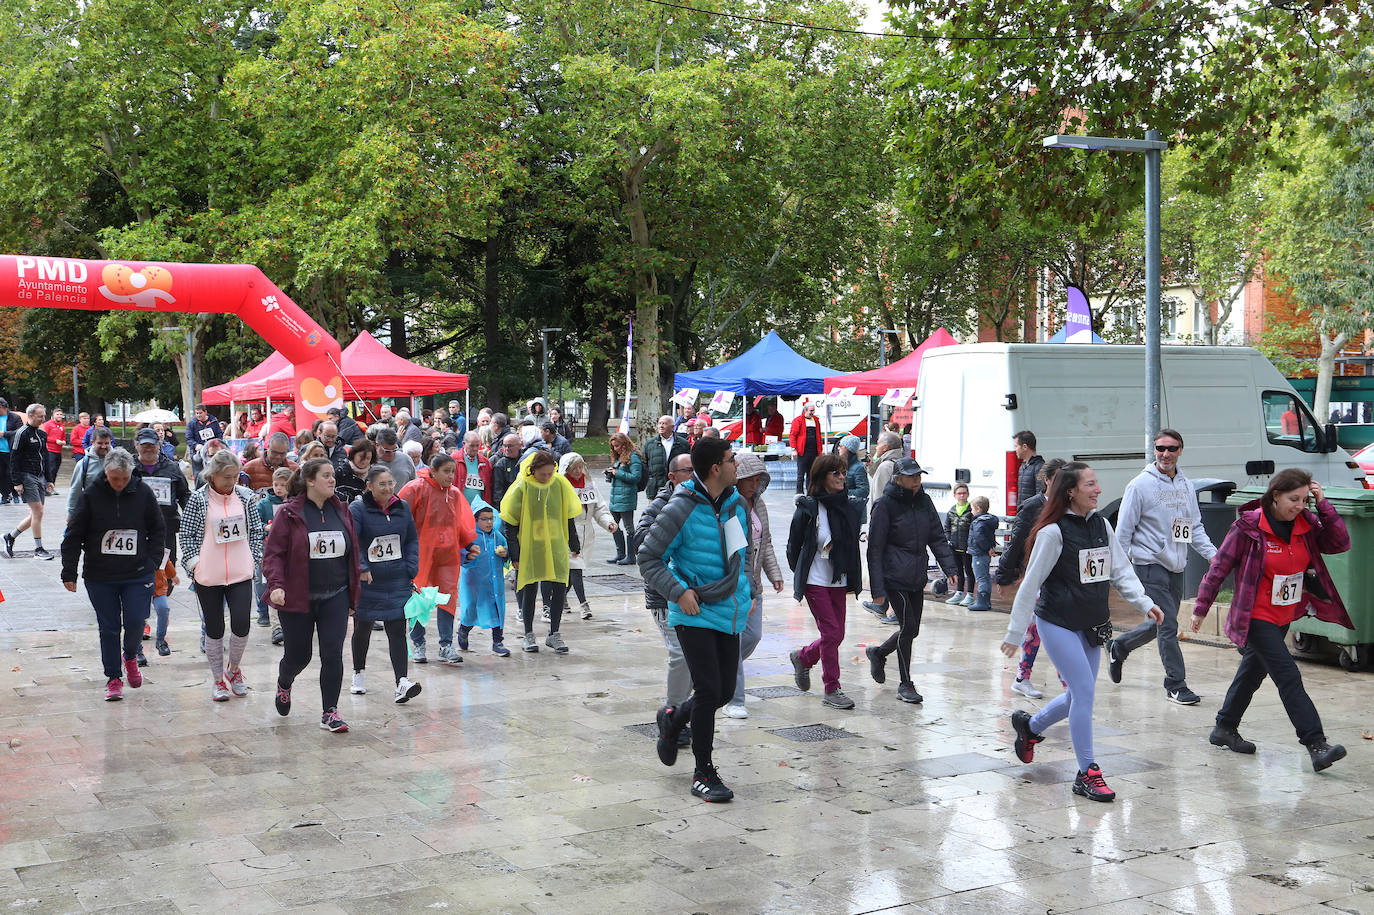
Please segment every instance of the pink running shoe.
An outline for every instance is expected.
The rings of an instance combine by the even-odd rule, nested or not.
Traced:
[[[118,701],[123,699],[123,684],[121,679],[117,678],[112,678],[108,680],[105,696],[105,701]]]
[[[124,665],[129,686],[136,689],[142,686],[143,678],[136,658],[125,660]]]

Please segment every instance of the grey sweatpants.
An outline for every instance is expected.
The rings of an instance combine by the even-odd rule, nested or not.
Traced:
[[[693,688],[692,679],[676,631],[667,622],[667,608],[650,610],[663,638],[668,657],[666,688],[667,689],[666,704],[674,708],[680,706],[692,693]]]
[[[1147,618],[1133,629],[1114,639],[1112,650],[1114,657],[1123,657],[1152,640],[1156,640],[1164,672],[1164,687],[1172,692],[1186,686],[1186,670],[1178,638],[1178,624],[1177,617],[1183,591],[1183,573],[1173,573],[1157,564],[1134,564],[1134,569],[1148,597],[1163,611],[1164,619],[1162,624],[1157,625]]]

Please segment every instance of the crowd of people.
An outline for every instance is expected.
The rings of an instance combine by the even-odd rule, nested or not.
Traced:
[[[385,405],[362,421],[339,409],[297,431],[289,408],[267,418],[252,410],[225,427],[200,404],[186,430],[185,464],[168,452],[170,428],[139,428],[128,452],[98,416],[79,435],[33,404],[16,424],[0,399],[0,463],[28,514],[3,540],[7,556],[26,530],[42,560],[43,505],[57,482],[51,436],[82,446],[72,473],[61,547],[61,581],[72,592],[80,580],[95,611],[108,701],[142,686],[145,636],[167,656],[168,596],[184,579],[196,594],[212,702],[228,702],[250,693],[242,665],[254,618],[282,648],[273,691],[278,714],[290,714],[295,683],[319,651],[320,727],[339,734],[349,729],[338,708],[351,618],[351,694],[368,692],[367,659],[373,632],[384,632],[396,704],[408,703],[423,691],[411,666],[429,663],[427,610],[433,611],[437,663],[460,665],[477,628],[489,630],[492,655],[505,659],[506,592],[513,589],[525,654],[547,649],[561,656],[571,650],[561,631],[565,611],[591,619],[583,573],[599,527],[615,538],[614,565],[636,565],[667,655],[666,696],[657,713],[659,759],[671,767],[686,746],[694,760],[691,793],[710,802],[733,798],[712,758],[716,713],[746,719],[744,663],[762,640],[764,586],[786,590],[763,497],[773,477],[756,453],[739,451],[695,415],[663,416],[644,442],[613,434],[602,486],[598,488],[565,418],[534,399],[518,418],[483,409],[469,426],[456,401],[419,418]],[[1009,716],[1014,753],[1028,764],[1047,727],[1066,718],[1078,769],[1073,792],[1097,801],[1115,798],[1093,754],[1093,704],[1102,651],[1115,684],[1133,650],[1157,642],[1166,700],[1189,707],[1202,699],[1188,687],[1178,633],[1183,571],[1190,548],[1210,562],[1191,625],[1196,630],[1231,573],[1237,581],[1226,629],[1243,657],[1208,740],[1240,754],[1256,751],[1239,733],[1240,722],[1264,676],[1271,677],[1317,772],[1346,755],[1329,741],[1283,638],[1301,614],[1352,626],[1321,556],[1350,549],[1344,522],[1305,471],[1281,470],[1216,548],[1204,530],[1193,486],[1179,468],[1184,436],[1167,428],[1154,441],[1153,461],[1126,487],[1115,528],[1097,511],[1101,488],[1090,465],[1037,455],[1034,433],[1017,432],[1019,510],[995,573],[998,589],[1020,582],[1000,651],[1019,660],[1013,692],[1042,699],[1030,676],[1042,645],[1064,688],[1034,715],[1018,709]],[[809,608],[819,637],[789,653],[794,682],[805,693],[818,663],[826,708],[854,709],[840,682],[849,597],[870,593],[865,608],[896,629],[866,650],[869,676],[881,685],[895,653],[898,701],[922,703],[911,670],[925,602],[936,597],[975,613],[991,609],[998,518],[961,483],[943,517],[922,485],[926,472],[892,428],[880,433],[872,456],[854,435],[828,447],[805,409],[792,428],[800,484],[784,548],[795,600]],[[1141,613],[1143,622],[1126,633],[1113,633],[1107,603],[1111,587]],[[258,436],[237,454],[226,442],[239,434]],[[637,519],[640,491],[650,500]]]

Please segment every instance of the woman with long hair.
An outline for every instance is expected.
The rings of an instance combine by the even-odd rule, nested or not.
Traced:
[[[839,646],[845,637],[846,593],[861,594],[862,576],[859,549],[859,520],[849,503],[845,485],[846,461],[836,454],[824,454],[811,463],[807,495],[797,497],[787,545],[787,559],[794,572],[794,599],[806,601],[819,630],[819,638],[789,655],[797,688],[809,692],[811,667],[820,662],[825,693],[823,704],[838,709],[852,709],[855,703],[840,690]]]
[[[550,630],[544,645],[560,654],[566,654],[568,649],[559,631],[570,571],[570,554],[582,552],[575,522],[584,509],[572,485],[556,469],[556,463],[550,451],[534,451],[522,464],[516,480],[504,495],[500,510],[511,563],[517,573],[516,589],[524,628],[523,651],[533,653],[539,650],[533,628],[535,605],[541,582],[550,582]]]
[[[205,484],[193,493],[186,504],[178,537],[182,564],[193,580],[203,622],[205,651],[211,674],[212,701],[220,702],[247,695],[249,689],[240,666],[252,624],[253,584],[255,570],[263,555],[263,527],[254,492],[237,484],[241,466],[238,458],[228,449],[217,451],[205,461]],[[228,664],[225,663],[225,607],[229,617]]]
[[[343,650],[350,609],[357,606],[360,593],[359,551],[351,512],[335,495],[334,469],[328,460],[315,459],[294,471],[285,502],[277,509],[265,547],[262,565],[270,603],[277,608],[284,637],[284,653],[279,665],[275,702],[277,712],[284,717],[290,713],[293,682],[311,661],[312,641],[318,637],[320,656],[321,728],[338,734],[349,730],[336,708],[344,671]]]
[[[613,520],[618,528],[613,534],[617,553],[616,557],[606,562],[621,565],[632,565],[637,562],[634,538],[628,535],[634,528],[634,512],[637,507],[639,487],[645,471],[642,460],[633,442],[627,435],[618,432],[611,436],[609,444],[612,464],[605,472],[606,478],[611,484],[609,503]]]
[[[366,438],[361,438],[350,447],[347,460],[342,467],[338,468],[336,475],[336,493],[343,503],[351,503],[366,490],[366,477],[371,466],[376,462],[377,452],[375,443]]]
[[[1240,648],[1241,660],[1209,738],[1209,743],[1243,754],[1254,754],[1256,745],[1240,736],[1237,727],[1265,676],[1271,677],[1300,742],[1308,749],[1314,771],[1324,770],[1346,755],[1344,746],[1328,744],[1317,709],[1303,687],[1302,676],[1284,641],[1291,623],[1311,612],[1320,620],[1354,628],[1321,555],[1347,552],[1351,545],[1345,523],[1307,471],[1290,467],[1274,475],[1262,497],[1243,506],[1199,587],[1191,627],[1196,633],[1228,575],[1235,571],[1235,590],[1225,627],[1227,636]],[[1310,495],[1316,512],[1306,507]]]
[[[1034,749],[1046,728],[1067,717],[1078,768],[1072,792],[1096,801],[1111,802],[1116,794],[1107,786],[1093,753],[1093,701],[1102,645],[1110,638],[1109,589],[1114,586],[1121,596],[1158,624],[1163,614],[1147,596],[1109,523],[1096,511],[1101,489],[1093,469],[1083,462],[1067,463],[1053,478],[1044,507],[1028,539],[1029,560],[1001,649],[1005,657],[1015,657],[1032,614],[1036,620],[1043,646],[1065,682],[1065,691],[1034,716],[1018,710],[1010,718],[1015,733],[1014,752],[1023,763],[1032,762]]]

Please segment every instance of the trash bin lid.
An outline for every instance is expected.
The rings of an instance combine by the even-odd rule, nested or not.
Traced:
[[[1361,488],[1339,487],[1324,488],[1325,497],[1343,517],[1374,517],[1374,491]],[[1260,498],[1266,492],[1266,487],[1245,487],[1239,489],[1225,501],[1229,505],[1238,507]]]

